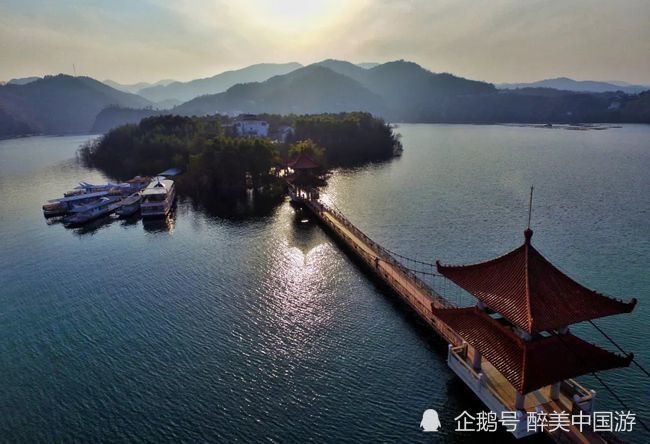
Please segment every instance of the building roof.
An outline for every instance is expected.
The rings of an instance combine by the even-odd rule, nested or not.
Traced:
[[[162,194],[167,194],[174,184],[173,180],[168,179],[164,179],[160,177],[156,177],[150,183],[142,192],[143,197],[144,196]]]
[[[298,154],[295,158],[288,163],[289,167],[295,170],[314,169],[321,167],[309,154],[303,151]]]
[[[636,303],[636,299],[632,299],[629,303],[605,296],[581,285],[566,275],[547,260],[531,245],[532,230],[528,229],[525,233],[525,241],[523,245],[500,257],[484,262],[471,265],[451,266],[437,263],[437,271],[476,297],[491,309],[501,314],[513,324],[529,333],[555,329],[591,319],[632,311]]]
[[[569,333],[547,337],[539,337],[530,341],[525,341],[511,330],[476,307],[460,308],[434,309],[434,315],[461,336],[468,344],[476,349],[488,361],[521,393],[527,393],[563,380],[598,371],[621,367],[627,367],[633,358],[633,354],[624,357],[595,346]]]

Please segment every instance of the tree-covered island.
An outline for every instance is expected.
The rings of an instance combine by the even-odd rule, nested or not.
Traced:
[[[399,137],[388,124],[368,113],[353,112],[349,113],[309,115],[259,115],[255,118],[268,123],[268,137],[258,137],[237,133],[236,126],[238,119],[225,116],[187,117],[171,115],[148,117],[135,124],[128,124],[114,128],[103,136],[87,143],[80,150],[80,157],[85,165],[97,168],[114,178],[124,179],[137,175],[154,175],[173,166],[184,172],[177,180],[180,192],[202,201],[242,195],[248,188],[270,195],[281,195],[285,184],[273,173],[285,165],[292,155],[307,146],[316,151],[321,160],[327,167],[348,166],[389,159],[401,148]]]

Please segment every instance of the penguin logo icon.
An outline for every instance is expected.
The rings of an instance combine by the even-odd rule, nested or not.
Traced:
[[[441,425],[437,411],[433,409],[428,409],[424,411],[420,425],[423,432],[437,432]]]

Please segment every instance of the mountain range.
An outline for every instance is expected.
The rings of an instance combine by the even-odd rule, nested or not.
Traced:
[[[24,85],[35,81],[41,79],[41,77],[32,76],[32,77],[15,78],[11,79],[6,83],[8,84],[21,85]]]
[[[61,74],[54,76],[47,76],[25,84],[9,84],[0,86],[0,136],[37,133],[53,134],[72,133],[86,133],[90,131],[99,112],[109,106],[140,108],[151,106],[151,102],[140,96],[119,91],[89,77],[75,77]],[[20,131],[16,132],[17,127]]]
[[[189,82],[174,82],[162,81],[137,91],[148,91],[149,98],[127,92],[143,85],[122,85],[108,81],[103,83],[88,77],[61,75],[22,79],[0,86],[0,137],[33,133],[50,134],[104,132],[117,125],[139,121],[143,117],[166,113],[185,115],[260,113],[298,114],[349,111],[367,111],[393,122],[501,123],[506,122],[536,123],[559,122],[650,122],[650,93],[627,94],[621,89],[632,85],[618,84],[615,92],[570,91],[572,80],[564,78],[556,90],[547,83],[529,85],[520,83],[515,89],[500,89],[490,83],[466,79],[446,73],[434,73],[414,63],[402,60],[380,64],[358,64],[330,59],[306,66],[295,63],[283,64],[261,64]],[[182,94],[190,99],[181,103],[171,95]],[[577,82],[580,87],[596,87]]]
[[[187,82],[182,82],[174,81],[164,85],[157,85],[141,88],[137,93],[143,97],[153,102],[157,102],[174,99],[183,102],[187,101],[202,95],[222,92],[239,83],[256,82],[265,80],[276,75],[286,74],[303,66],[297,63],[286,63],[280,64],[264,63],[252,65],[242,69],[229,71],[207,78],[198,79]]]
[[[109,79],[105,79],[103,83],[113,88],[121,91],[130,93],[134,94],[138,94],[140,90],[151,87],[160,86],[165,86],[176,81],[171,79],[166,79],[153,83],[144,82],[140,82],[132,84],[123,84],[113,81]]]
[[[650,89],[650,85],[634,85],[624,82],[617,81],[607,82],[593,81],[587,80],[581,81],[575,80],[565,77],[558,77],[560,78],[547,79],[529,83],[506,83],[496,84],[497,88],[504,89],[537,88],[550,88],[560,90],[580,92],[610,92],[621,91],[630,94],[636,94]]]
[[[496,92],[495,87],[488,83],[469,80],[447,74],[433,73],[412,62],[400,61],[386,63],[367,69],[346,61],[326,60],[296,70],[286,75],[273,77],[263,82],[239,84],[222,93],[197,97],[173,109],[175,113],[187,115],[200,115],[218,113],[260,113],[303,114],[327,112],[356,111],[365,110],[392,120],[407,121],[422,121],[436,113],[442,103],[459,94],[479,94]]]

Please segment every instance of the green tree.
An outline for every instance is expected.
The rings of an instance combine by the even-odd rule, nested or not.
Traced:
[[[305,139],[292,144],[289,148],[288,154],[290,159],[294,158],[296,156],[301,153],[305,153],[310,155],[313,159],[322,165],[325,163],[325,148],[318,145],[311,139]]]

